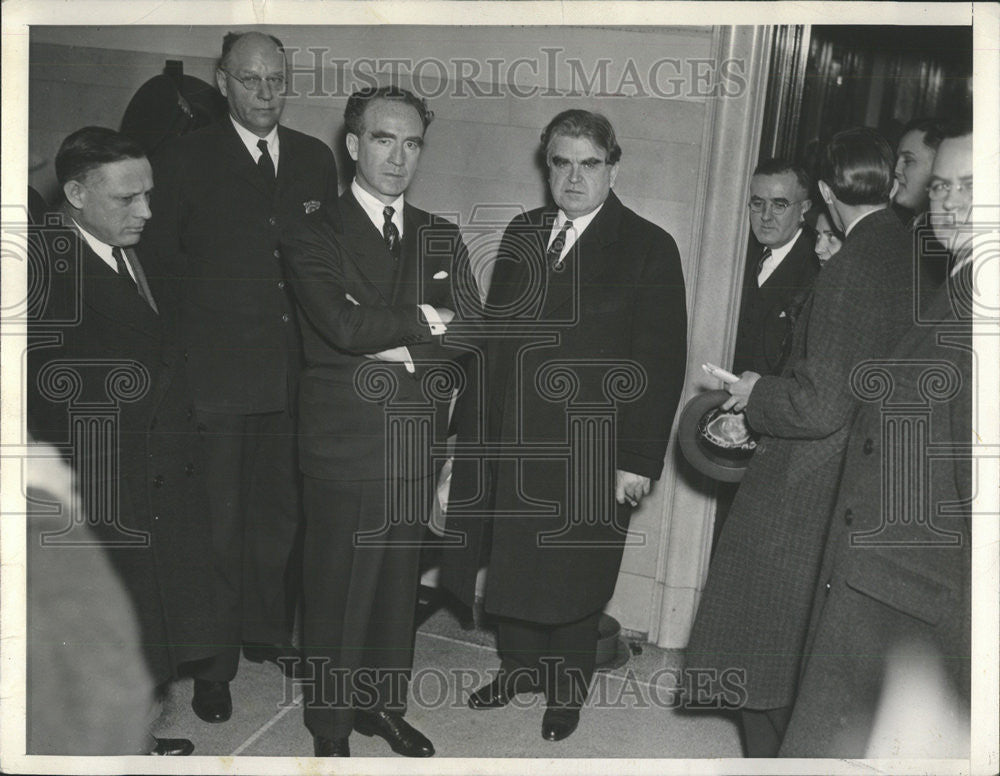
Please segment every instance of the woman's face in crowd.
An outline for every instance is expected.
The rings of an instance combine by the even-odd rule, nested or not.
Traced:
[[[837,236],[833,229],[827,216],[822,214],[817,217],[817,234],[815,247],[815,251],[821,264],[823,264],[839,251],[842,245],[842,241]]]

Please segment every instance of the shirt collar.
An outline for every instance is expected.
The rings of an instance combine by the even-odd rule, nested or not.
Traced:
[[[74,224],[88,245],[98,257],[117,273],[117,263],[114,258],[113,253],[113,247],[97,238],[86,230],[74,219],[72,219]]]
[[[771,257],[774,264],[780,263],[790,252],[802,233],[801,224],[792,238],[782,246],[775,248],[771,248]]]
[[[256,135],[240,124],[230,115],[230,119],[238,135],[256,163],[261,155],[261,151],[257,145],[258,141],[262,139],[267,141],[268,151],[277,170],[277,158],[280,152],[278,136],[278,125],[276,124],[268,134],[268,135],[262,138]]]
[[[383,211],[387,204],[381,201],[369,192],[361,187],[356,178],[351,183],[351,190],[356,200],[381,234],[385,222]],[[403,232],[403,223],[402,214],[404,206],[404,193],[387,205],[394,208],[393,220],[402,238]]]
[[[863,219],[874,213],[878,212],[887,208],[889,205],[885,205],[866,212],[860,215],[847,225],[844,231],[845,238],[849,235],[856,225]]]

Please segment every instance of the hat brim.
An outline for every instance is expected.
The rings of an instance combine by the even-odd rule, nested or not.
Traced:
[[[752,457],[752,453],[728,454],[713,449],[711,445],[704,440],[699,430],[699,425],[704,415],[719,407],[731,396],[725,390],[714,390],[701,393],[689,400],[682,411],[678,427],[678,433],[681,449],[687,461],[700,472],[714,479],[725,482],[740,482]]]

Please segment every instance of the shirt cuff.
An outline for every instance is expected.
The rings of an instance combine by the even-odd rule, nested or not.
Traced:
[[[406,346],[402,346],[402,349],[406,352],[406,357],[403,363],[406,370],[409,374],[415,374],[415,366],[413,362],[412,357],[409,350]]]
[[[418,306],[429,326],[433,336],[439,336],[447,332],[447,326],[442,320],[433,306],[428,304],[420,304]]]

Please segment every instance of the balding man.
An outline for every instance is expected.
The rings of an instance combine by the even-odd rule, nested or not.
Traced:
[[[290,631],[292,619],[286,585],[297,584],[299,571],[288,566],[300,521],[293,407],[301,354],[295,311],[283,274],[277,236],[284,225],[303,214],[335,202],[338,193],[335,162],[331,150],[320,141],[280,125],[288,66],[280,40],[266,34],[227,34],[216,73],[217,85],[229,104],[229,116],[221,122],[179,139],[154,158],[157,205],[144,245],[155,287],[159,278],[164,304],[177,306],[198,419],[208,438],[208,482],[212,507],[212,552],[219,572],[217,591],[220,618],[228,633],[216,657],[195,674],[193,708],[204,721],[221,722],[229,718],[232,706],[228,684],[236,674],[241,643],[249,660],[276,659],[290,653]]]

